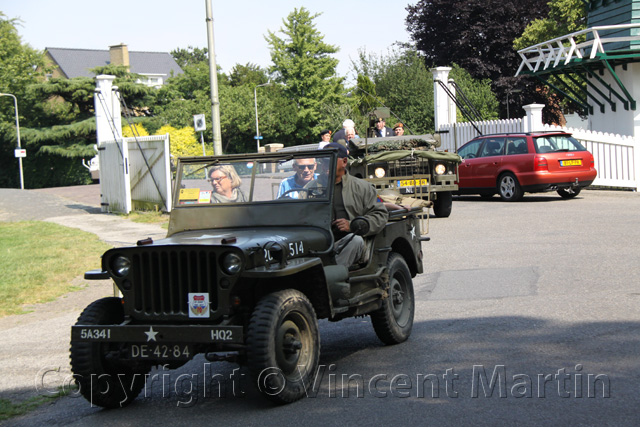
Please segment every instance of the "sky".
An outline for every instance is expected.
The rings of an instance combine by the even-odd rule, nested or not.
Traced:
[[[405,23],[407,0],[401,2],[378,0],[327,0],[323,1],[259,0],[184,0],[180,2],[172,0],[138,1],[112,0],[101,2],[82,0],[2,0],[0,11],[9,18],[17,18],[21,20],[18,30],[23,42],[38,50],[55,47],[107,50],[109,46],[125,43],[131,51],[169,52],[177,48],[207,48],[206,1],[211,1],[213,14],[216,63],[226,73],[236,64],[252,63],[264,67],[271,65],[269,47],[264,38],[270,30],[282,38],[283,19],[296,8],[304,7],[314,14],[321,13],[314,21],[317,30],[324,35],[324,41],[341,49],[333,56],[339,60],[338,74],[351,80],[355,78],[350,74],[351,60],[357,60],[359,49],[369,54],[386,55],[396,42],[410,42]]]

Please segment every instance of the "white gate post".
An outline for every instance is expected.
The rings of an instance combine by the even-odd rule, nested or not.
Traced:
[[[99,146],[104,141],[122,139],[121,110],[119,101],[113,92],[113,82],[116,76],[108,75],[100,75],[96,77],[96,88],[94,96],[94,103],[96,118],[96,127],[97,141]]]
[[[448,85],[448,75],[452,68],[450,67],[436,67],[431,70],[434,80],[434,126],[436,131],[440,130],[441,126],[449,124],[455,123],[455,113],[452,122],[450,115],[450,102],[452,102],[444,89],[438,82],[442,82],[444,85]]]
[[[526,112],[526,116],[524,119],[523,127],[524,132],[535,132],[544,130],[542,119],[542,110],[545,105],[541,104],[530,104],[522,107]]]

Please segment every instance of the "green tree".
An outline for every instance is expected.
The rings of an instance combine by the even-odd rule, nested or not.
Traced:
[[[183,68],[189,65],[192,65],[204,62],[207,63],[208,61],[208,52],[207,48],[196,48],[189,45],[186,49],[178,48],[170,52],[171,55],[179,66]]]
[[[400,50],[393,51],[387,56],[379,57],[360,52],[359,61],[354,67],[358,73],[358,91],[367,94],[360,97],[357,103],[363,113],[371,112],[376,106],[385,106],[391,109],[392,115],[387,124],[397,121],[404,123],[406,128],[413,134],[432,133],[434,129],[433,74],[426,68],[423,58],[413,49],[405,48]],[[486,120],[498,118],[498,102],[491,88],[490,79],[474,79],[467,71],[453,63],[450,77],[454,79],[470,101]],[[460,116],[460,121],[467,120]]]
[[[545,41],[581,30],[586,28],[587,12],[584,0],[551,0],[549,3],[549,13],[547,17],[536,19],[527,25],[521,36],[514,40],[513,46],[516,51]]]
[[[267,83],[269,79],[267,72],[256,64],[248,63],[245,65],[236,64],[229,73],[229,84],[235,87],[243,85],[251,85],[255,86]]]
[[[586,28],[587,20],[587,8],[583,0],[550,0],[548,16],[532,21],[524,30],[521,36],[514,40],[513,47],[516,51],[554,38],[563,36]],[[544,103],[548,106],[543,110],[543,118],[544,122],[563,124],[564,120],[562,110],[571,110],[573,106],[568,100],[561,98],[547,87],[541,87],[536,81],[527,85],[528,93],[534,92],[537,98],[544,97],[542,101],[536,100]],[[562,79],[565,84],[580,92],[586,88],[584,83],[577,87],[573,81],[555,75],[552,79]],[[583,41],[587,38],[583,35],[577,38],[578,43]],[[555,85],[559,83],[554,80]]]
[[[0,11],[0,92],[14,95],[17,99],[19,114],[19,121],[21,129],[29,124],[34,102],[28,95],[28,87],[43,78],[45,71],[45,63],[43,53],[32,48],[27,44],[23,44],[17,28],[20,21],[16,19],[9,19]],[[19,179],[18,162],[14,155],[14,150],[17,144],[17,135],[15,123],[16,114],[13,99],[9,97],[0,97],[0,187],[19,187]],[[28,156],[24,161],[25,177],[29,177],[26,172],[32,159],[33,152],[28,152]]]
[[[452,64],[452,69],[449,75],[455,82],[462,91],[466,97],[484,120],[495,120],[499,118],[499,103],[491,88],[491,81],[488,79],[475,79],[464,69],[456,64]],[[458,110],[457,119],[460,122],[467,121]]]
[[[490,79],[493,91],[501,102],[501,115],[506,116],[506,94],[516,87],[525,90],[517,99],[529,102],[544,102],[545,98],[536,91],[537,84],[533,80],[514,77],[520,63],[520,57],[513,48],[513,40],[520,36],[530,22],[547,16],[549,9],[547,5],[548,0],[420,0],[415,4],[407,7],[408,15],[406,19],[407,28],[419,51],[424,55],[427,66],[441,66],[454,63],[458,64],[470,73],[476,79]]]
[[[317,30],[313,21],[319,14],[312,15],[306,8],[294,9],[283,22],[284,27],[279,30],[285,37],[280,39],[274,32],[269,31],[265,38],[269,44],[273,63],[271,71],[275,76],[276,82],[282,83],[285,96],[296,101],[298,108],[297,115],[298,127],[297,136],[299,141],[303,143],[315,141],[322,126],[321,122],[325,113],[325,105],[337,104],[343,90],[342,79],[336,75],[336,68],[338,60],[330,56],[338,51],[337,47],[324,42],[324,36]]]
[[[369,95],[376,95],[372,102],[371,96],[363,98],[373,103],[364,106],[369,113],[377,106],[386,106],[391,110],[392,116],[388,119],[389,125],[393,121],[402,121],[411,133],[416,134],[433,132],[433,77],[416,51],[411,49],[404,49],[400,51],[393,51],[387,56],[368,55],[362,50],[359,55],[359,63],[353,65],[359,75],[364,75],[375,84],[375,91],[364,89]],[[367,80],[359,76],[358,81],[359,85]]]

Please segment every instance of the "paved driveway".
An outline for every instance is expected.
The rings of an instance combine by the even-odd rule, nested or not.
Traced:
[[[209,365],[201,356],[176,371],[155,370],[145,392],[128,408],[107,411],[92,407],[84,399],[69,396],[11,423],[17,425],[148,425],[172,423],[187,425],[210,423],[237,425],[359,425],[365,422],[396,425],[423,424],[442,425],[637,425],[638,385],[640,381],[640,297],[639,284],[640,241],[640,197],[637,193],[585,191],[575,200],[560,200],[557,195],[526,196],[520,203],[502,203],[498,198],[485,202],[476,197],[457,198],[450,218],[430,220],[431,242],[424,242],[425,272],[414,280],[417,306],[414,330],[408,342],[396,346],[384,347],[376,338],[368,318],[348,319],[339,323],[321,322],[322,351],[317,393],[292,405],[275,407],[262,398],[246,378],[235,396],[229,380],[221,396],[212,391],[214,373],[228,379],[246,372],[226,363]],[[50,375],[50,386],[61,385],[67,365],[68,327],[76,315],[68,311],[56,317],[56,337],[42,343],[24,327],[21,338],[43,353],[42,345],[52,346],[50,352],[59,352],[61,375]],[[27,376],[36,376],[44,364],[34,358],[20,368]],[[1,360],[15,356],[6,351]],[[33,383],[22,386],[33,390]]]

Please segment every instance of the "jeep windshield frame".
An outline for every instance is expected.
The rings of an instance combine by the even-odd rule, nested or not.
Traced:
[[[260,153],[214,156],[185,157],[178,160],[175,178],[172,209],[167,237],[182,231],[213,229],[310,226],[330,229],[337,156],[336,150],[308,150],[292,153]],[[299,169],[311,179],[303,188],[299,188],[293,178]],[[315,168],[293,166],[297,159],[306,159],[305,164],[315,164]]]

